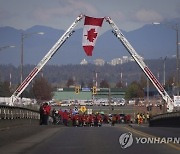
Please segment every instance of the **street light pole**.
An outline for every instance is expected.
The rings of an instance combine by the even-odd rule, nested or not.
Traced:
[[[25,36],[23,32],[21,34],[21,72],[20,83],[22,83],[23,79],[23,73],[24,75],[23,71],[23,67],[24,63],[23,65],[24,53],[24,36]]]
[[[29,33],[23,33],[22,31],[21,36],[21,74],[20,78],[21,82],[20,80],[21,84],[23,80],[23,76],[24,72],[23,70],[24,62],[24,39],[30,36],[31,35],[37,34],[41,35],[45,34],[43,32]]]
[[[177,48],[176,46],[177,50],[176,49],[177,53],[177,65],[176,63],[177,67],[176,65],[177,71],[177,76],[176,83],[178,90],[178,96],[179,94],[179,34],[178,36],[179,32],[178,25],[177,23],[174,29],[176,30],[176,42],[177,40],[176,44]]]
[[[164,73],[163,77],[164,75],[164,81],[163,84],[165,88],[166,80],[166,72],[165,68],[166,70],[165,63],[165,62],[167,58],[167,55],[163,60],[163,71],[164,69],[163,75]]]

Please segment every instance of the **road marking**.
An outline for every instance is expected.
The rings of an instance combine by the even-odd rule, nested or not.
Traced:
[[[157,138],[157,136],[154,136],[150,134],[145,133],[141,131],[137,130],[134,128],[126,127],[128,126],[123,126],[123,128],[127,129],[129,131],[141,136],[155,138]],[[179,144],[174,144],[176,143],[172,144],[174,143],[167,143],[165,144],[175,149],[180,151],[180,147]]]

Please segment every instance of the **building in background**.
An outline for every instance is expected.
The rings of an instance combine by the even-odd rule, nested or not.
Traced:
[[[105,62],[103,59],[96,59],[95,61],[94,59],[94,64],[98,66],[104,66]]]
[[[120,58],[114,58],[116,59],[112,59],[110,63],[110,64],[114,66],[120,64],[122,64],[122,59]]]
[[[83,59],[80,63],[80,65],[87,65],[89,63],[85,60],[87,59]]]

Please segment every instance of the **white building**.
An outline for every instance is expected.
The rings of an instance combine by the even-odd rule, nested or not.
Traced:
[[[95,61],[94,59],[94,64],[100,66],[104,66],[105,62],[103,59],[96,59]]]
[[[80,63],[82,65],[87,65],[89,63],[85,60],[87,59],[83,59]]]
[[[122,59],[120,58],[114,58],[116,59],[112,59],[110,64],[114,66],[120,64],[122,64]]]
[[[129,61],[129,57],[127,56],[123,56],[122,59],[122,63],[127,63]]]

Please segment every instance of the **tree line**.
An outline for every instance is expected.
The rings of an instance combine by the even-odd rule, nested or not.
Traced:
[[[29,97],[34,97],[38,99],[48,99],[52,98],[51,92],[58,87],[68,87],[77,85],[81,85],[81,87],[92,87],[97,81],[98,87],[107,88],[105,87],[111,88],[109,87],[125,88],[128,90],[126,94],[128,98],[133,97],[143,97],[144,95],[143,91],[146,86],[147,78],[135,62],[131,62],[120,65],[113,66],[106,64],[103,66],[97,66],[92,64],[84,65],[60,65],[62,66],[54,65],[49,65],[45,66],[39,74],[33,81],[27,89],[22,95]],[[0,96],[10,96],[15,89],[20,83],[19,78],[20,80],[20,67],[15,67],[11,65],[0,65]],[[166,86],[170,87],[174,83],[174,79],[176,70],[176,64],[174,59],[167,59],[166,64]],[[162,84],[163,78],[163,65],[161,60],[147,60],[146,63],[154,74],[159,80]],[[33,65],[24,65],[24,79],[35,66]],[[45,96],[41,96],[41,92],[47,95]],[[46,88],[42,86],[46,84]],[[95,77],[97,73],[97,78]],[[41,87],[41,89],[37,88]]]

